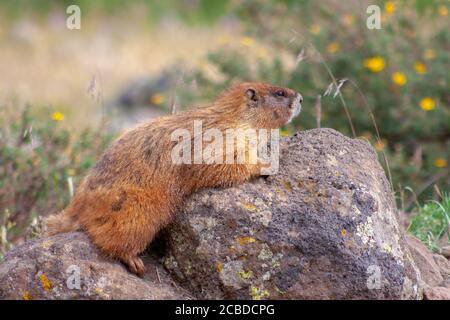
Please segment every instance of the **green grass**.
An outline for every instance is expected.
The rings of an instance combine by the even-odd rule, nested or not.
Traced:
[[[410,233],[427,245],[432,251],[439,251],[439,241],[442,241],[442,238],[446,237],[448,242],[450,242],[450,234],[449,230],[450,224],[450,196],[448,193],[444,193],[440,202],[433,200],[416,209],[416,214],[412,217],[408,232]]]

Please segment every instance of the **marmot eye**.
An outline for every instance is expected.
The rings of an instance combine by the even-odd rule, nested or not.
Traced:
[[[285,96],[285,91],[283,90],[277,90],[275,93],[276,96],[283,97]]]

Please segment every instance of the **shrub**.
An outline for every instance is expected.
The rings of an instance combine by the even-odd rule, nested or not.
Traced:
[[[62,209],[68,202],[70,198],[70,188],[75,185],[96,160],[109,140],[109,136],[105,136],[99,131],[85,130],[79,135],[74,135],[61,125],[65,115],[59,112],[53,112],[48,108],[44,108],[40,114],[32,113],[30,105],[18,112],[12,108],[1,106],[0,127],[0,255],[8,249],[10,242],[18,241],[23,238],[25,228],[35,219],[39,216],[44,216]]]
[[[412,217],[408,232],[409,232],[428,246],[432,251],[439,251],[439,242],[444,241],[450,244],[450,196],[448,193],[444,193],[441,201],[430,201],[423,205],[416,208],[414,216]]]

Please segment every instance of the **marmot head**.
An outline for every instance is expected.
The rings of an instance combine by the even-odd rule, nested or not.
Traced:
[[[232,108],[236,110],[229,110],[237,113],[240,121],[247,123],[254,128],[268,128],[266,129],[278,128],[288,123],[300,113],[302,98],[301,94],[291,89],[283,87],[262,83],[242,83],[229,88],[222,93],[217,100],[217,105],[223,108]]]

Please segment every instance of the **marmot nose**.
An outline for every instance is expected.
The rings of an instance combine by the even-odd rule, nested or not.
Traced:
[[[302,103],[303,102],[303,98],[301,94],[299,93],[297,93],[297,94],[299,98],[299,102]]]

